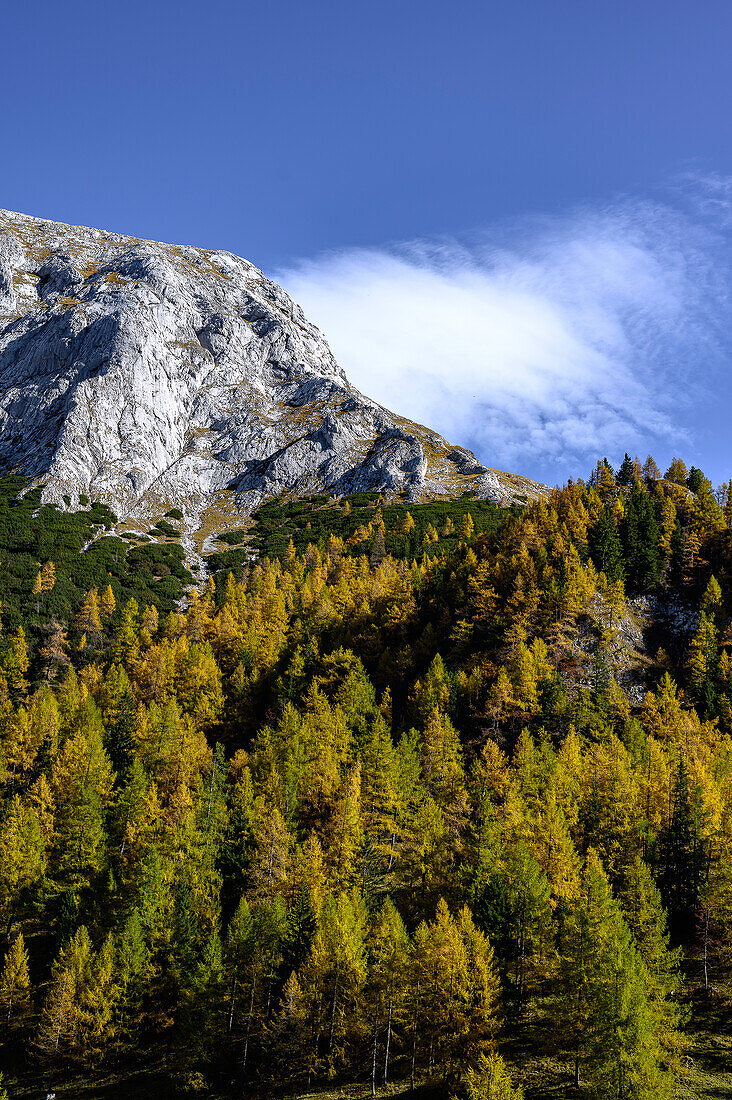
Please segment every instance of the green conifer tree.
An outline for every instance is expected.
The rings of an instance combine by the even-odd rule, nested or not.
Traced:
[[[647,971],[617,902],[613,898],[606,877],[596,854],[590,850],[584,867],[581,897],[569,907],[564,926],[561,945],[561,969],[564,992],[559,1023],[573,1047],[575,1066],[575,1086],[598,1098],[636,1096],[648,1100],[654,1097],[671,1096],[672,1076],[664,1066],[664,1051],[661,1043],[663,1024],[654,1008]]]

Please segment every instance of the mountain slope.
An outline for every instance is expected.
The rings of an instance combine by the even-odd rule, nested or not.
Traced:
[[[477,496],[504,501],[541,495],[541,485],[485,468],[468,450],[450,446],[440,435],[386,411],[351,387],[323,337],[289,296],[248,262],[227,252],[162,244],[0,211],[0,472],[20,471],[44,487],[43,498],[76,508],[82,495],[107,503],[121,517],[151,518],[173,505],[186,509],[187,526],[196,527],[207,508],[223,516],[249,512],[268,496],[326,491],[336,495],[372,488],[414,499],[473,491]]]

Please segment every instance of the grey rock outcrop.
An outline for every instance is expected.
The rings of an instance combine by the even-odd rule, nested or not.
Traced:
[[[174,505],[198,521],[209,510],[229,515],[250,512],[265,496],[327,492],[336,495],[372,488],[414,499],[473,490],[479,496],[505,500],[540,494],[542,486],[486,468],[464,449],[450,447],[439,435],[385,410],[350,385],[319,330],[308,322],[298,304],[250,263],[227,252],[167,245],[0,211],[0,472],[20,471],[42,486],[44,498],[73,508],[84,495],[107,502],[120,517],[147,519]]]

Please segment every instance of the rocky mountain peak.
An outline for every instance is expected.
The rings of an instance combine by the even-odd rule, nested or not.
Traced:
[[[451,446],[439,435],[388,411],[351,386],[323,336],[286,292],[246,260],[227,252],[164,244],[0,211],[0,473],[21,472],[43,487],[44,499],[74,508],[82,495],[108,503],[120,517],[150,518],[175,505],[185,511],[188,526],[205,525],[208,512],[230,517],[250,512],[267,496],[327,492],[337,496],[369,488],[414,499],[471,492],[500,501],[535,496],[543,489],[532,482],[486,468],[469,451]]]

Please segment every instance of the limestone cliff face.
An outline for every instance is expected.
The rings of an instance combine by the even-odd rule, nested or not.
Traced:
[[[289,296],[247,261],[226,252],[162,244],[0,211],[0,474],[18,470],[44,486],[44,498],[75,507],[81,495],[107,502],[119,516],[146,519],[175,504],[194,519],[211,507],[238,514],[249,512],[266,496],[326,492],[338,495],[371,488],[416,499],[471,490],[480,496],[506,500],[541,492],[534,483],[485,468],[468,451],[450,446],[441,436],[385,410],[350,385],[321,334]]]

